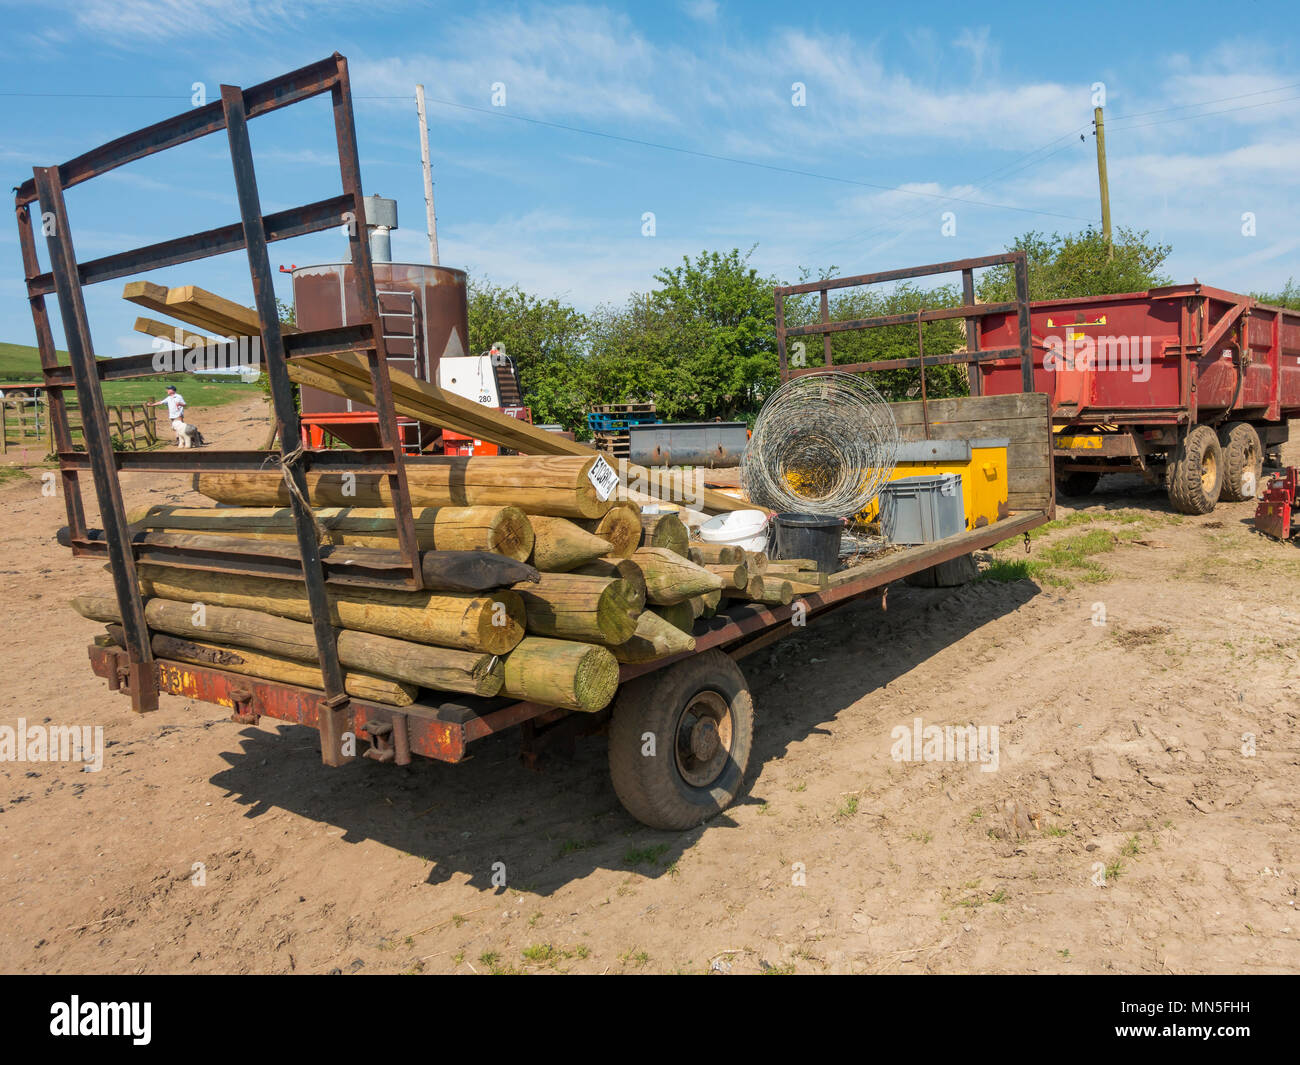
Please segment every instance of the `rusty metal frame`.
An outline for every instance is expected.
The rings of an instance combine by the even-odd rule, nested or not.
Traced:
[[[848,373],[909,369],[921,370],[923,390],[925,368],[941,365],[968,364],[972,395],[979,395],[978,363],[1019,357],[1022,373],[1022,392],[1034,392],[1033,359],[1026,253],[1019,251],[1008,253],[776,287],[775,291],[776,337],[781,382],[796,376],[832,369]],[[836,365],[833,360],[831,336],[836,333],[916,323],[919,333],[922,323],[964,318],[967,341],[967,350],[948,355],[926,356],[920,351],[918,357]],[[829,316],[829,291],[952,273],[962,274],[963,301],[961,305],[863,319],[832,321]],[[1017,291],[1014,301],[991,304],[975,303],[974,270],[1001,265],[1011,265]],[[1015,312],[1018,320],[1018,344],[1010,347],[980,350],[977,319],[987,315]],[[787,356],[787,338],[821,335],[823,339],[823,366],[791,369]],[[785,301],[789,296],[818,292],[821,314],[817,322],[789,328],[785,321]]]
[[[401,587],[418,591],[423,580],[380,323],[368,239],[347,60],[338,54],[252,87],[221,86],[220,99],[118,138],[59,166],[34,168],[33,177],[15,191],[15,210],[26,285],[38,343],[68,519],[68,538],[74,554],[108,554],[127,644],[110,674],[116,688],[124,681],[136,712],[157,707],[160,668],[153,658],[135,567],[144,546],[134,542],[127,525],[118,473],[125,468],[196,472],[249,469],[275,462],[290,485],[300,561],[319,652],[324,694],[312,693],[325,762],[340,765],[342,732],[351,718],[328,608],[325,571],[306,499],[306,473],[313,467],[386,475],[396,511]],[[281,445],[279,451],[136,455],[113,453],[101,385],[104,380],[155,375],[152,353],[104,362],[96,361],[82,290],[85,285],[240,250],[246,251]],[[222,130],[226,132],[241,217],[236,223],[81,263],[76,258],[63,191],[121,166]],[[339,196],[268,215],[262,213],[247,125],[248,120],[326,93],[330,94],[342,192]],[[281,336],[267,246],[269,242],[347,226],[363,319],[353,327]],[[328,352],[356,350],[368,358],[383,447],[369,451],[313,453],[302,448],[287,360]],[[91,473],[104,530],[95,538],[87,528],[79,474],[88,467]],[[85,427],[86,455],[76,454],[71,440],[63,392],[75,388]],[[56,295],[70,357],[70,366],[59,365],[45,299]],[[265,574],[265,569],[239,556],[212,559],[214,570]],[[50,270],[40,271],[32,208],[39,205],[41,230],[47,238]],[[381,587],[394,585],[390,572],[376,578]]]

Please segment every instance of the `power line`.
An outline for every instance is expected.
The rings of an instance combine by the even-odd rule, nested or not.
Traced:
[[[1002,179],[1042,163],[1073,146],[1073,138],[1089,127],[1085,126],[1077,127],[982,176],[973,187],[979,189],[995,178]],[[827,250],[895,226],[904,226],[909,222],[927,213],[927,209],[885,222],[877,224],[859,232],[824,245],[815,250],[813,254],[819,254]],[[1070,142],[1040,158],[1022,162],[1067,138]],[[1078,220],[1092,222],[1091,218]]]
[[[1282,91],[1291,89],[1300,88],[1300,82],[1272,88],[1194,103],[1174,106],[1129,114],[1112,116],[1112,121],[1117,121],[1180,110],[1199,107]]]
[[[493,108],[484,108],[443,99],[430,98],[428,102],[448,107],[554,129],[700,158],[775,172],[936,200],[1080,221],[1088,221],[1075,216],[1006,204],[1000,204],[879,184],[841,176],[827,174],[712,153],[596,130],[512,114]],[[182,96],[138,94],[48,93],[0,91],[0,96],[43,98],[142,99],[188,99]],[[408,100],[406,95],[379,95],[375,96],[354,96],[355,100]]]
[[[1083,221],[1089,220],[1075,216],[1006,204],[1000,204],[879,184],[836,175],[832,175],[696,150],[617,134],[512,114],[498,109],[483,108],[445,100],[430,98],[428,102],[544,127],[556,129],[689,156],[792,175],[949,202]],[[359,99],[408,99],[404,96],[384,96],[380,97],[359,97]]]
[[[1181,110],[1269,94],[1300,87],[1300,82],[1201,102],[1112,117],[1112,122]],[[1299,100],[1298,96],[1289,97],[1208,112],[1175,116],[1150,122],[1111,127],[1112,129],[1131,130],[1175,122],[1230,113]],[[818,252],[870,235],[895,225],[903,225],[926,213],[921,211],[864,230],[821,247]],[[989,173],[973,187],[979,189],[997,175],[1002,179],[1042,163],[1072,146],[1068,144],[1044,156],[1003,173],[1005,166]],[[1089,127],[1082,125],[1020,158],[1026,159],[1064,139],[1073,137]]]
[[[1146,123],[1140,123],[1116,127],[1121,130],[1128,130],[1139,129],[1173,122],[1184,121],[1224,114],[1299,100],[1299,95],[1278,100],[1268,101],[1215,111],[1186,115],[1177,116]]]

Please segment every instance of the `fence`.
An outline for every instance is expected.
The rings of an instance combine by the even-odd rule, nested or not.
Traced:
[[[114,449],[138,451],[154,446],[160,441],[157,431],[157,410],[147,401],[143,403],[108,406],[107,410]]]
[[[20,449],[37,446],[44,440],[48,454],[53,454],[55,449],[47,396],[43,394],[37,396],[11,395],[0,400],[0,454],[7,453],[11,444]],[[106,407],[114,450],[135,451],[146,450],[160,443],[157,428],[158,409],[148,401]],[[65,396],[70,435],[76,450],[84,449],[84,433],[76,400]]]
[[[16,436],[16,446],[20,448],[38,444],[47,431],[48,419],[42,398],[19,394],[4,396],[0,401],[0,453],[7,453],[11,430]]]

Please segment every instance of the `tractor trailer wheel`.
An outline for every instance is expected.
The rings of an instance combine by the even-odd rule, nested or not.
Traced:
[[[1166,486],[1168,497],[1175,510],[1187,514],[1205,514],[1211,512],[1219,500],[1224,480],[1224,456],[1217,435],[1210,426],[1200,425],[1191,429],[1182,439],[1166,467]]]
[[[709,650],[622,685],[613,708],[609,734],[609,765],[614,790],[628,813],[652,828],[678,830],[693,828],[730,805],[741,788],[750,758],[753,734],[753,706],[747,684],[735,661],[719,650]]]
[[[1218,435],[1224,457],[1224,480],[1221,498],[1227,501],[1240,501],[1253,499],[1261,484],[1264,452],[1258,433],[1253,426],[1245,422],[1231,422],[1221,428]]]

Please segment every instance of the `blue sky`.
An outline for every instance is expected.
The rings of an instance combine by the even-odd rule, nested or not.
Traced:
[[[186,108],[193,83],[249,85],[340,50],[350,58],[365,189],[400,201],[394,258],[427,262],[414,84],[426,84],[442,263],[588,308],[652,287],[654,271],[704,249],[749,248],[760,270],[794,281],[801,267],[853,273],[989,253],[1028,229],[1073,231],[1099,219],[1092,109],[1093,84],[1104,82],[1113,219],[1174,245],[1170,273],[1232,289],[1278,288],[1299,271],[1295,186],[1300,169],[1300,82],[1289,8],[1279,3],[1207,4],[1028,5],[676,2],[619,5],[255,2],[49,0],[41,6],[0,3],[8,32],[0,43],[0,163],[9,186],[106,140]],[[73,236],[82,260],[238,220],[224,138],[217,135],[69,191]],[[251,123],[262,201],[267,213],[338,191],[328,106],[319,100]],[[148,350],[116,280],[87,290],[98,354],[125,354]],[[13,229],[0,260],[0,340],[34,342]],[[155,272],[163,284],[196,283],[251,303],[243,255]],[[271,246],[273,265],[338,260],[343,241],[332,233]],[[505,107],[492,106],[492,85],[505,85]],[[943,235],[944,212],[955,214],[956,234]],[[654,236],[642,235],[645,211],[655,214]],[[1245,212],[1255,215],[1255,235],[1242,235]],[[805,85],[805,106],[793,106],[795,82]]]

